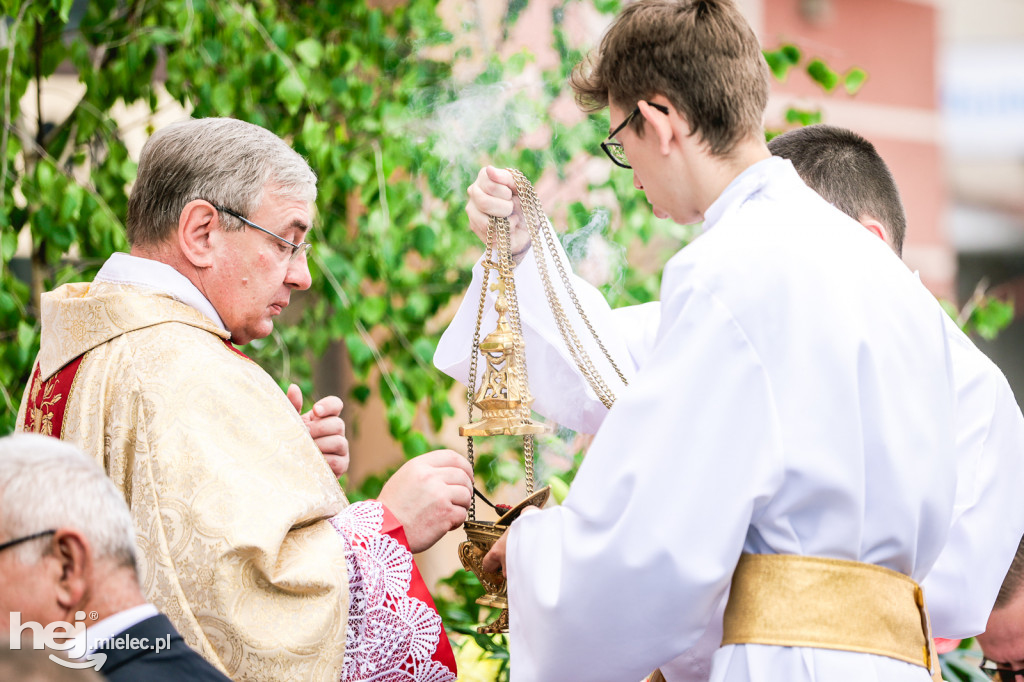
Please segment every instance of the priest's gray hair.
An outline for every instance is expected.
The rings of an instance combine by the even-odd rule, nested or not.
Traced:
[[[275,195],[302,201],[311,206],[316,198],[316,176],[306,161],[277,135],[257,125],[230,118],[205,118],[182,121],[160,129],[149,138],[140,155],[137,177],[129,198],[126,225],[129,242],[133,245],[157,245],[169,238],[177,228],[182,211],[189,202],[201,199],[248,217],[260,209],[265,188]],[[242,222],[225,215],[224,224],[230,229],[244,229]]]
[[[80,532],[88,541],[96,557],[113,559],[117,565],[136,569],[136,548],[134,528],[130,512],[122,496],[100,466],[72,444],[47,436],[23,433],[0,438],[0,543],[53,529],[72,528]],[[49,535],[9,548],[23,564],[33,564],[39,561],[50,547]]]

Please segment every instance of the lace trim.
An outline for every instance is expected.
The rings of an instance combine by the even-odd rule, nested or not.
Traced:
[[[443,631],[440,617],[435,610],[420,600],[408,595],[413,567],[413,557],[407,548],[393,538],[382,533],[384,512],[380,502],[366,501],[353,504],[329,521],[345,543],[349,580],[350,604],[342,682],[372,681],[377,682],[447,682],[457,679],[446,666],[432,659]]]

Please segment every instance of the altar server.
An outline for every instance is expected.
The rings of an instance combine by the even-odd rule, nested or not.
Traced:
[[[932,664],[926,612],[917,584],[931,568],[947,537],[956,489],[952,426],[954,389],[942,309],[885,245],[807,188],[787,161],[769,156],[760,125],[767,96],[767,72],[755,37],[731,1],[641,0],[623,9],[588,67],[576,72],[573,84],[585,107],[610,106],[611,133],[603,148],[617,164],[633,168],[635,185],[644,191],[656,214],[685,224],[704,220],[705,234],[670,260],[662,276],[661,304],[638,311],[631,328],[607,344],[614,357],[630,356],[636,371],[610,411],[582,410],[562,393],[534,388],[539,412],[550,406],[580,423],[602,424],[563,506],[524,516],[506,534],[513,679],[634,680],[691,648],[706,629],[726,588],[733,585],[725,620],[725,645],[715,654],[711,680],[928,679]],[[467,313],[462,309],[434,359],[458,375],[469,336],[455,329]],[[542,375],[532,364],[539,354],[558,364],[551,348],[526,339],[531,380]],[[523,321],[546,314],[534,300],[524,304]],[[532,251],[525,251],[516,273],[529,281]],[[500,541],[490,561],[506,560]],[[509,215],[508,209],[480,206],[487,213]],[[476,308],[471,289],[465,306]],[[484,171],[492,183],[502,174]]]

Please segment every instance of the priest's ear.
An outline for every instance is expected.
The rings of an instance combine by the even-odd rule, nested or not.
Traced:
[[[208,201],[196,200],[185,205],[179,217],[177,232],[177,242],[183,256],[197,268],[204,268],[212,266],[214,261],[214,248],[219,237],[219,213]]]

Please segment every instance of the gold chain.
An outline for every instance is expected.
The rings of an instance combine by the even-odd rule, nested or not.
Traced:
[[[467,400],[468,422],[473,422],[473,411],[478,363],[481,326],[491,268],[487,267],[491,260],[494,226],[492,221],[488,228],[487,245],[483,261],[484,264],[478,309],[472,343],[471,361],[467,386]],[[475,472],[474,440],[472,435],[467,435],[467,454],[471,470]],[[477,495],[473,494],[467,516],[470,521],[475,521],[475,499]]]
[[[532,243],[532,248],[536,250],[535,258],[544,287],[546,298],[564,342],[578,368],[606,408],[610,408],[615,401],[615,396],[597,370],[575,332],[557,296],[549,273],[544,255],[545,243],[558,271],[561,282],[590,334],[624,386],[628,386],[627,380],[596,333],[581,305],[558,253],[554,235],[534,190],[528,179],[519,170],[509,168],[515,182],[520,199],[526,224]]]
[[[628,386],[627,380],[596,333],[581,305],[558,253],[553,232],[530,182],[519,170],[509,168],[516,185],[546,297],[561,336],[576,365],[600,400],[608,409],[615,403],[615,396],[597,370],[575,332],[559,300],[547,268],[544,250],[546,245],[558,271],[561,282],[590,334],[624,386]],[[513,273],[514,263],[511,251],[511,230],[508,218],[489,217],[486,252],[482,261],[483,271],[478,310],[474,332],[470,367],[467,387],[468,419],[472,422],[479,352],[480,332],[491,270],[498,270],[498,282],[503,286],[508,306],[507,316],[513,329],[513,371],[523,399],[520,416],[525,422],[529,421],[531,400],[520,316]],[[523,439],[524,461],[527,494],[534,493],[534,435],[525,435]],[[467,451],[470,464],[475,469],[473,436],[467,436]],[[475,521],[475,495],[468,511],[468,520]]]
[[[522,328],[513,273],[514,263],[511,251],[511,233],[509,221],[505,219],[499,219],[492,216],[489,221],[488,235],[490,239],[493,231],[497,233],[499,277],[504,286],[504,291],[508,305],[507,315],[513,330],[513,356],[516,360],[513,364],[513,371],[522,399],[520,414],[524,424],[530,421],[530,405],[532,398],[529,389],[527,366],[523,344]],[[534,492],[534,466],[533,435],[526,435],[523,442],[524,452],[524,465],[526,477],[526,491],[528,495]]]

